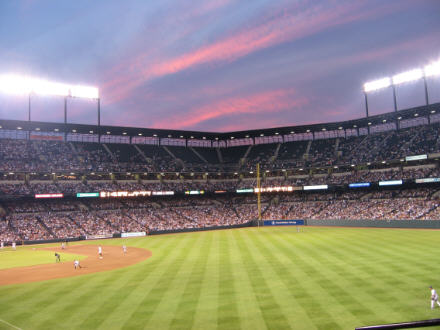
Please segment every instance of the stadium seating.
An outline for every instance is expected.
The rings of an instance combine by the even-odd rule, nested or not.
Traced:
[[[307,139],[291,136],[284,141],[280,136],[265,143],[245,145],[250,139],[232,140],[221,147],[189,147],[178,145],[112,143],[47,141],[0,138],[0,240],[8,242],[26,240],[64,239],[88,235],[110,235],[132,231],[161,231],[243,224],[258,218],[257,203],[255,194],[241,195],[236,193],[236,189],[251,189],[257,186],[255,172],[257,163],[261,164],[261,188],[330,185],[328,190],[317,192],[295,191],[288,193],[262,193],[262,215],[264,219],[416,219],[440,219],[439,185],[440,171],[438,160],[440,153],[439,122],[426,125],[381,131],[371,134],[359,133]],[[128,191],[175,192],[175,196],[111,199],[76,199],[76,193]],[[405,185],[381,189],[377,182],[401,179]],[[35,194],[63,194],[65,198],[61,200],[34,199]],[[355,191],[348,188],[348,183],[372,183],[372,187]],[[405,156],[424,155],[420,161],[411,164]],[[432,184],[416,185],[416,179],[431,180]],[[191,191],[201,195],[191,197]]]

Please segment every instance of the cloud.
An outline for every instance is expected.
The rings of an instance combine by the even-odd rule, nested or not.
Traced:
[[[216,101],[216,102],[192,109],[183,114],[177,114],[173,116],[168,116],[164,119],[153,123],[153,128],[184,129],[194,128],[196,126],[214,119],[218,119],[224,117],[231,117],[243,114],[247,114],[252,115],[260,113],[274,113],[309,103],[307,99],[296,95],[294,90],[288,89],[279,89],[281,90],[268,91],[237,97],[232,97]]]
[[[339,63],[344,65],[351,64],[356,64],[360,63],[371,62],[388,58],[397,54],[401,55],[410,52],[415,52],[419,53],[427,44],[432,45],[436,44],[440,45],[440,33],[435,32],[434,34],[424,36],[411,39],[410,40],[406,39],[400,42],[395,43],[388,46],[370,50],[359,52],[361,53],[346,56],[336,59],[335,64]]]
[[[160,53],[149,56],[139,55],[130,65],[128,70],[119,70],[117,77],[113,77],[103,85],[103,92],[110,103],[115,103],[129,96],[138,87],[154,79],[207,65],[215,65],[231,62],[257,51],[286,42],[289,42],[309,36],[329,28],[377,16],[379,12],[382,15],[391,10],[392,6],[379,6],[372,9],[365,8],[362,2],[346,2],[340,5],[326,7],[322,5],[308,7],[304,10],[298,11],[296,6],[286,9],[281,14],[274,17],[263,19],[261,23],[250,27],[245,27],[233,34],[184,54],[170,57]]]

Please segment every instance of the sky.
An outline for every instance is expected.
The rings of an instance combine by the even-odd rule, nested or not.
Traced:
[[[100,90],[101,106],[101,124],[109,125],[221,132],[340,121],[364,117],[365,105],[362,87],[365,82],[420,67],[440,59],[440,0],[434,0],[223,0],[165,0],[155,1],[133,0],[80,0],[70,1],[36,0],[0,0],[0,74],[15,73],[60,82],[97,86]],[[59,97],[44,97],[33,95],[31,99],[32,120],[58,122],[64,121],[64,100]],[[28,96],[0,94],[0,119],[14,119],[27,120]],[[97,124],[96,102],[91,100],[68,99],[68,121],[74,123]],[[397,98],[399,110],[424,104],[423,83],[419,81],[397,87]],[[392,92],[388,89],[369,94],[370,115],[393,111]],[[431,103],[440,102],[440,78],[429,78],[428,84]]]

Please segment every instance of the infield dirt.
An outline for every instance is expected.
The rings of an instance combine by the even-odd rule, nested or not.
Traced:
[[[63,250],[59,247],[42,248],[48,250],[60,253],[61,257],[63,253],[77,254],[87,256],[87,258],[81,260],[81,268],[75,270],[72,261],[64,262],[43,264],[39,265],[6,269],[0,270],[0,285],[6,285],[33,282],[76,276],[112,270],[132,265],[147,259],[152,255],[151,251],[144,249],[132,247],[128,247],[125,256],[121,246],[102,246],[103,250],[103,259],[98,258],[98,245],[70,245],[67,249]]]

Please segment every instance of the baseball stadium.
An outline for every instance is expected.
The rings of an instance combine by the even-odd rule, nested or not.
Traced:
[[[35,20],[35,26],[22,28],[4,44],[20,39],[20,44],[0,57],[0,129],[0,329],[395,329],[440,326],[440,303],[436,289],[440,289],[440,265],[437,261],[440,235],[440,44],[432,42],[425,53],[417,48],[405,58],[386,61],[389,49],[374,61],[367,56],[374,78],[361,71],[362,83],[354,87],[350,81],[344,88],[354,89],[358,104],[334,116],[328,106],[298,113],[295,107],[315,108],[306,92],[303,102],[279,92],[255,94],[235,87],[236,83],[259,89],[276,88],[267,70],[267,80],[256,85],[244,76],[247,67],[263,63],[271,67],[271,73],[284,84],[281,72],[275,70],[271,58],[280,62],[292,43],[300,49],[313,49],[295,39],[299,32],[284,21],[290,15],[305,26],[302,38],[313,38],[313,44],[325,45],[324,31],[343,37],[353,25],[361,31],[360,23],[390,19],[394,4],[368,0],[361,7],[342,0],[333,5],[321,0],[319,5],[298,2],[291,8],[287,3],[253,5],[267,15],[254,20],[245,15],[252,6],[226,1],[211,1],[183,11],[174,0],[166,7],[135,3],[88,6],[90,15],[58,3],[53,12],[69,16],[54,31],[43,23],[57,21],[44,4],[32,2],[2,6],[11,17],[5,20]],[[124,25],[110,24],[108,28],[125,30],[114,37],[115,45],[132,37],[136,17],[144,22],[150,11],[165,25],[151,31],[165,36],[161,39],[186,38],[195,32],[190,28],[204,21],[208,41],[229,22],[233,11],[247,18],[240,23],[257,30],[262,39],[270,22],[270,35],[278,42],[257,41],[235,21],[221,41],[201,45],[175,44],[185,56],[143,68],[140,84],[137,65],[170,49],[148,50],[127,62],[110,62],[111,53],[102,58],[94,49],[74,48],[90,37],[83,30],[87,23],[97,37],[109,41],[95,29],[99,11],[125,13]],[[85,55],[89,62],[64,58],[69,69],[53,70],[43,59],[42,45],[63,44],[65,31],[71,38],[72,50]],[[423,5],[404,0],[401,11],[414,18],[440,8],[428,0]],[[83,76],[101,87],[56,82]],[[194,100],[197,94],[197,102],[206,102],[195,111],[179,112],[180,107],[192,108]],[[22,74],[9,72],[31,64],[39,68]],[[24,42],[34,28],[43,34]],[[324,20],[339,17],[342,22],[332,26]],[[171,21],[174,6],[182,21]],[[220,89],[222,101],[208,99]],[[319,102],[333,102],[333,97],[320,96]],[[283,36],[273,36],[276,27],[284,29]],[[426,33],[435,30],[427,17]],[[105,73],[84,69],[92,64]],[[312,94],[321,93],[314,79]],[[393,17],[395,26],[408,23]],[[44,79],[29,72],[45,72]],[[19,56],[27,49],[36,53]],[[327,82],[325,90],[337,88]],[[283,113],[285,106],[295,117]],[[225,71],[242,73],[234,77]],[[164,87],[170,95],[158,93]],[[394,38],[391,24],[387,31]],[[219,22],[208,20],[213,14]],[[351,98],[342,92],[341,99]]]

